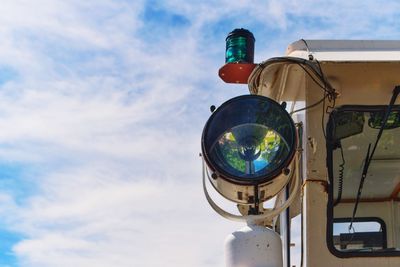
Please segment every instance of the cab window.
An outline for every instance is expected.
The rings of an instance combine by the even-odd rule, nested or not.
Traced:
[[[327,129],[327,164],[330,183],[329,189],[327,235],[328,246],[332,253],[340,257],[391,255],[400,256],[400,120],[400,106],[394,106],[390,114],[367,170],[365,177],[362,177],[365,172],[365,161],[371,153],[383,121],[387,106],[342,106],[333,111],[330,116]]]

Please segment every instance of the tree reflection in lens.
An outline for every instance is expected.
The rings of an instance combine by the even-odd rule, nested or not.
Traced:
[[[243,177],[249,177],[253,174],[262,175],[267,175],[277,167],[289,154],[289,147],[286,141],[274,130],[263,125],[252,123],[248,123],[237,126],[224,132],[212,146],[210,151],[211,155],[220,166],[228,171],[232,175]]]

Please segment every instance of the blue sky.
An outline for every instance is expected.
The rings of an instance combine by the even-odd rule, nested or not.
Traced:
[[[3,0],[0,7],[0,184],[0,266],[97,266],[136,266],[140,267],[175,266],[190,266],[194,267],[223,266],[222,245],[225,236],[241,226],[219,217],[207,205],[201,189],[199,152],[202,128],[209,115],[209,106],[248,92],[246,86],[224,84],[217,76],[218,67],[224,64],[225,35],[236,27],[250,28],[256,38],[255,60],[259,61],[284,54],[287,45],[301,38],[318,39],[399,39],[400,4],[396,1],[227,1],[127,1],[101,0],[97,1],[59,0],[17,1]]]

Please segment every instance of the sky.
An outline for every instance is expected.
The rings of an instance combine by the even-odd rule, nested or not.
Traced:
[[[98,0],[94,1],[68,0],[1,0],[0,10],[0,266],[54,267],[73,266],[196,267],[223,266],[223,240],[230,233],[244,225],[222,219],[208,206],[201,188],[200,140],[202,129],[210,114],[209,105],[218,105],[232,97],[248,93],[247,85],[226,85],[218,78],[217,71],[224,63],[225,37],[234,28],[250,29],[256,38],[255,61],[260,62],[271,57],[284,55],[287,45],[299,39],[400,39],[400,3],[396,1],[276,1],[224,0],[186,1]],[[296,229],[293,236],[297,247],[299,233]],[[233,207],[232,203],[224,203],[225,207]]]

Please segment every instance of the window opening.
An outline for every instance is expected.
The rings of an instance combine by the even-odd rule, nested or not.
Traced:
[[[330,116],[327,129],[327,161],[330,184],[329,192],[327,236],[328,246],[334,254],[341,257],[364,256],[395,255],[400,256],[400,203],[400,106],[394,105],[390,111],[386,125],[382,123],[388,106],[371,106],[355,105],[353,106],[343,106],[335,109]],[[369,161],[368,171],[362,186],[362,193],[358,196],[360,181],[368,154],[377,139],[383,125],[383,129],[375,151]],[[379,218],[368,222],[359,221],[363,218]],[[387,231],[376,229],[383,225],[387,226]],[[350,222],[354,216],[353,224]],[[358,205],[357,209],[353,208]]]

